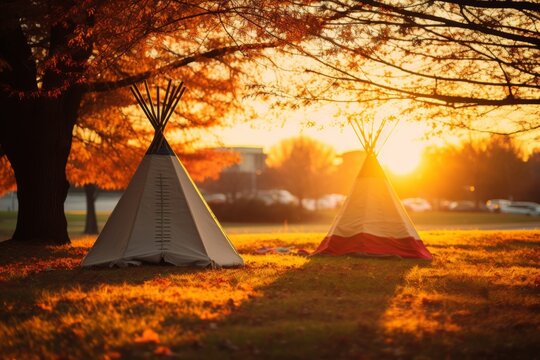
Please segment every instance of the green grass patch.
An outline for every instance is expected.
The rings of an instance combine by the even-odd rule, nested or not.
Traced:
[[[536,216],[532,216],[511,214],[507,214],[484,212],[450,212],[432,211],[434,212],[410,213],[409,214],[414,223],[420,225],[438,225],[440,226],[482,224],[494,224],[503,223],[501,224],[517,223],[540,222],[540,217]]]
[[[0,240],[7,239],[13,232],[16,225],[17,213],[15,212],[0,211]],[[71,236],[79,236],[83,233],[84,229],[86,215],[85,212],[68,212],[66,215],[68,223],[68,231]],[[110,214],[109,212],[98,212],[97,214],[99,227],[101,229],[107,220]]]
[[[467,228],[472,225],[476,225],[481,228],[496,228],[498,224],[524,224],[531,223],[540,224],[540,217],[508,214],[499,214],[483,212],[435,212],[410,213],[412,220],[419,229],[452,229],[462,227]],[[334,218],[329,214],[328,218],[313,222],[297,223],[223,223],[225,230],[231,234],[256,233],[280,233],[327,232]],[[15,212],[0,211],[0,240],[9,238],[15,228],[17,215]],[[66,214],[68,223],[68,231],[71,236],[79,236],[83,233],[85,221],[85,212],[69,212]],[[101,230],[109,216],[110,212],[98,212],[98,223]]]
[[[540,231],[432,231],[420,233],[435,259],[430,261],[349,257],[304,257],[293,255],[258,255],[255,250],[263,246],[285,246],[295,249],[314,250],[324,233],[281,233],[238,234],[231,237],[247,264],[242,268],[213,270],[181,268],[170,266],[147,266],[124,268],[80,269],[78,265],[95,238],[91,237],[76,238],[72,246],[39,248],[34,246],[0,243],[0,352],[4,358],[153,358],[164,355],[185,359],[243,359],[460,358],[528,359],[538,356],[540,337]]]

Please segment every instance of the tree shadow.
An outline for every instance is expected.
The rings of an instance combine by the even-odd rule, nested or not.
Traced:
[[[231,313],[219,322],[209,323],[203,337],[193,346],[182,346],[178,349],[182,358],[199,358],[203,353],[206,358],[283,358],[294,359],[317,358],[324,359],[357,358],[367,354],[393,355],[392,348],[386,342],[386,337],[380,326],[381,318],[410,268],[430,266],[430,262],[423,260],[405,260],[393,258],[337,257],[312,257],[301,267],[286,272],[275,281],[266,286],[256,289],[257,295],[233,309]]]
[[[3,326],[13,333],[10,347],[0,344],[0,353],[7,349],[6,357],[25,358],[28,354],[46,350],[44,357],[97,358],[112,351],[126,358],[154,358],[160,345],[180,358],[289,358],[318,358],[322,359],[439,357],[492,358],[528,357],[538,342],[537,328],[538,298],[540,281],[535,271],[538,267],[538,242],[533,234],[528,242],[517,237],[480,240],[466,238],[448,244],[427,243],[436,255],[433,262],[392,258],[320,257],[305,258],[294,255],[257,255],[256,250],[264,240],[240,242],[239,250],[246,259],[245,268],[208,270],[167,266],[83,269],[77,267],[87,250],[87,244],[46,248],[0,244],[0,275],[8,273],[11,277],[0,281],[0,336]],[[154,330],[160,335],[160,343],[135,341],[147,327]],[[267,241],[269,246],[298,245],[294,237],[287,241],[280,238]],[[311,251],[313,243],[300,243]],[[44,334],[35,329],[42,325]]]
[[[166,278],[171,275],[197,273],[202,269],[186,267],[178,267],[168,264],[146,264],[142,266],[133,266],[121,268],[115,267],[101,267],[81,268],[80,264],[89,249],[87,246],[79,244],[60,246],[45,246],[22,243],[10,240],[0,243],[0,303],[17,305],[0,308],[0,321],[6,323],[22,322],[37,315],[36,306],[45,294],[53,294],[73,290],[82,293],[88,293],[103,286],[134,286],[141,285],[153,280]],[[57,309],[46,309],[50,312]]]
[[[151,342],[137,343],[132,333],[140,333],[145,326],[155,326],[164,339],[162,343],[182,358],[305,358],[308,353],[311,357],[332,359],[360,357],[364,354],[392,354],[392,347],[387,344],[385,335],[380,325],[381,318],[407,273],[414,267],[432,266],[428,261],[353,257],[310,257],[300,266],[289,266],[286,259],[305,259],[290,255],[273,255],[275,262],[267,261],[269,255],[250,255],[254,260],[244,268],[211,271],[158,265],[147,265],[139,267],[82,269],[78,266],[88,248],[84,246],[44,247],[5,243],[0,247],[0,290],[0,299],[5,306],[0,312],[0,322],[13,329],[34,322],[58,325],[56,330],[42,337],[50,340],[37,340],[26,349],[21,348],[22,342],[10,348],[14,356],[24,356],[29,350],[39,346],[53,354],[77,356],[83,354],[104,354],[112,349],[127,358],[154,358],[157,345]],[[279,268],[275,277],[252,289],[248,299],[237,301],[229,297],[251,277],[263,278],[275,268]],[[183,289],[201,281],[200,298],[193,300],[182,298]],[[91,311],[92,322],[71,322],[72,318],[85,315],[83,311]],[[117,322],[96,313],[101,307],[113,307],[102,313],[118,316]],[[116,331],[124,332],[124,338],[116,345],[109,344]],[[88,342],[89,329],[98,328]],[[90,294],[104,299],[84,300]],[[212,298],[223,289],[223,298]],[[167,330],[176,336],[167,338]]]
[[[538,317],[535,316],[540,308],[537,297],[540,292],[533,280],[525,277],[520,281],[503,277],[472,274],[467,274],[458,271],[438,277],[430,286],[424,286],[424,290],[418,293],[410,286],[396,296],[384,319],[388,336],[401,358],[454,358],[477,359],[534,359],[538,353]]]
[[[36,245],[9,240],[0,243],[0,284],[10,285],[6,278],[10,278],[14,282],[19,282],[32,275],[35,281],[41,283],[41,275],[50,278],[55,278],[63,281],[43,281],[44,285],[50,286],[51,289],[67,285],[74,286],[79,286],[90,289],[101,284],[111,284],[128,283],[134,285],[142,283],[159,275],[166,275],[170,273],[191,273],[200,271],[200,269],[188,267],[176,267],[170,264],[145,264],[141,266],[131,266],[123,268],[115,267],[101,267],[81,268],[80,263],[89,250],[87,245],[76,242],[72,245],[56,246],[48,246]]]

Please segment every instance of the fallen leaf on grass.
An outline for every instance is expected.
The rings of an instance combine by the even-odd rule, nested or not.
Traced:
[[[134,342],[137,343],[147,343],[151,342],[158,343],[160,342],[159,336],[156,332],[151,329],[145,329],[142,334],[141,336],[137,336],[134,338]]]
[[[158,285],[162,286],[167,287],[171,286],[172,283],[170,279],[166,278],[157,278],[151,281],[152,286],[153,285]]]
[[[159,346],[155,349],[154,354],[156,355],[169,356],[173,355],[173,354],[172,350],[168,347],[164,346]]]
[[[47,311],[52,311],[53,309],[53,307],[51,305],[43,303],[37,303],[36,306],[41,309]]]
[[[119,359],[122,357],[121,353],[116,351],[111,351],[104,354],[104,360],[108,360]]]
[[[225,350],[234,351],[240,350],[239,349],[239,347],[233,343],[230,339],[224,339],[226,340],[218,345],[221,349]]]

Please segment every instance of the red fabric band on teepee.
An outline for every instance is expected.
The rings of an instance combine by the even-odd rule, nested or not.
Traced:
[[[421,240],[412,237],[400,238],[396,238],[382,237],[365,233],[361,233],[350,237],[343,237],[335,235],[327,236],[313,254],[324,254],[336,256],[357,253],[369,255],[376,255],[399,256],[405,258],[432,259],[432,256],[426,248]]]

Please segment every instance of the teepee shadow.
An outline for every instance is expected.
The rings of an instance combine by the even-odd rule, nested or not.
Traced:
[[[0,259],[1,267],[17,267],[21,264],[36,264],[37,268],[26,275],[0,282],[1,300],[14,306],[0,310],[0,322],[14,325],[36,317],[58,321],[71,314],[80,312],[87,306],[120,306],[119,310],[111,310],[107,313],[129,318],[134,314],[142,321],[156,320],[155,311],[164,315],[160,329],[170,329],[179,336],[188,330],[194,341],[181,337],[164,341],[174,353],[186,358],[305,358],[306,354],[316,358],[349,358],[365,352],[378,354],[384,342],[380,319],[407,273],[413,266],[429,266],[426,261],[351,257],[313,257],[301,262],[295,255],[252,255],[245,268],[209,271],[201,269],[158,265],[147,265],[139,267],[81,269],[78,265],[86,248],[60,247],[31,252],[23,249],[14,255],[18,261],[10,262],[6,254],[15,250],[6,248]],[[227,294],[247,277],[260,277],[262,285],[253,289],[251,298],[240,302],[212,303],[213,296],[224,286],[223,294]],[[79,346],[86,351],[101,351],[99,343],[94,349],[83,342],[84,338],[75,337],[67,343],[63,340],[72,329],[65,325],[51,335],[56,346],[65,346],[72,351]],[[125,356],[147,354],[152,359],[153,343],[140,344],[134,341],[128,341],[115,349]],[[200,297],[187,301],[181,299],[187,288],[183,284],[194,284],[201,281]],[[224,313],[223,317],[206,318],[199,312],[189,313],[193,305],[207,312]],[[101,341],[106,341],[109,331],[97,334]],[[275,280],[264,279],[265,274],[275,274]],[[99,295],[95,300],[84,300],[86,296]],[[54,264],[50,269],[38,268],[44,264]],[[281,264],[279,270],[274,271],[277,263]],[[96,321],[108,321],[99,316]],[[282,265],[288,263],[298,264],[294,266]],[[265,261],[273,256],[274,261]]]
[[[81,268],[80,263],[88,248],[84,246],[49,246],[45,247],[12,241],[0,242],[0,285],[1,301],[18,303],[17,307],[4,312],[0,310],[0,320],[10,318],[20,321],[35,315],[35,305],[42,298],[44,293],[51,293],[73,290],[84,292],[88,292],[103,286],[128,285],[140,285],[146,282],[164,278],[172,275],[197,273],[203,271],[201,268],[189,267],[178,267],[168,264],[146,264],[142,266],[133,266],[121,268],[115,267],[103,267]]]
[[[380,320],[394,295],[409,270],[416,266],[429,266],[428,262],[420,260],[404,260],[392,258],[338,257],[311,257],[304,266],[287,272],[272,283],[257,290],[258,295],[234,309],[231,314],[220,322],[210,323],[199,345],[203,348],[184,347],[180,351],[182,357],[197,358],[203,353],[205,357],[226,358],[353,358],[366,354],[380,354],[380,349],[385,348],[383,332],[380,325]]]

